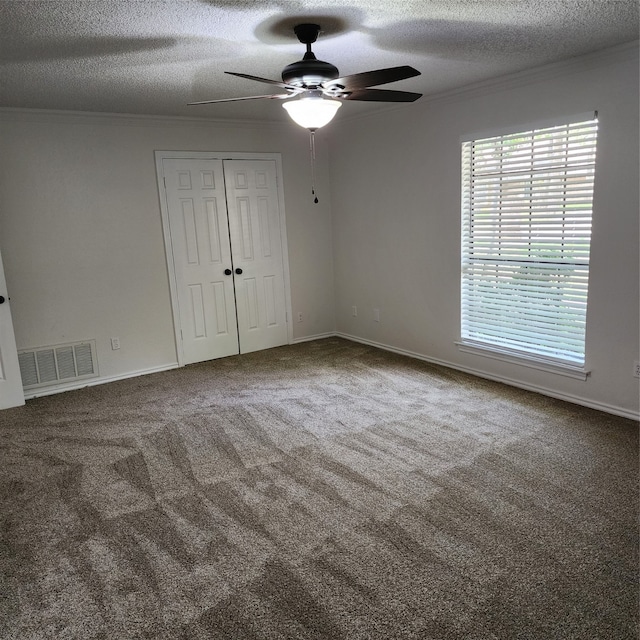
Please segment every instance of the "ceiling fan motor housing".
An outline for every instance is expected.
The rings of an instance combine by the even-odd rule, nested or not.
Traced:
[[[305,55],[304,59],[286,66],[282,72],[282,78],[284,83],[307,88],[316,88],[324,82],[335,79],[339,77],[339,71],[333,64],[316,59],[312,53],[313,58],[309,58]]]

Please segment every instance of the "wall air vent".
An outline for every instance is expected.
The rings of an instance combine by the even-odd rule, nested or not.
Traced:
[[[75,343],[51,346],[19,351],[18,355],[23,385],[24,389],[29,389],[56,384],[65,383],[98,376],[95,340]]]

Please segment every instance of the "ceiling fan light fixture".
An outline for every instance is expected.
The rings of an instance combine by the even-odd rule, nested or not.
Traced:
[[[341,105],[340,101],[332,99],[326,99],[320,96],[307,96],[286,102],[282,105],[286,110],[291,118],[299,125],[305,128],[314,130],[324,126],[332,120]]]

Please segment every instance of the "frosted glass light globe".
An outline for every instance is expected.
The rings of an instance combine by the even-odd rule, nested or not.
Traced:
[[[341,105],[340,101],[314,96],[310,96],[286,102],[282,105],[287,111],[292,119],[301,126],[308,129],[317,129],[326,125],[332,120]]]

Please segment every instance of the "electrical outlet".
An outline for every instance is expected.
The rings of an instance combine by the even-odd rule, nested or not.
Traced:
[[[297,320],[298,322],[302,322],[303,320],[303,314],[302,312],[298,312],[297,316]]]
[[[357,317],[358,313],[357,306],[353,305],[355,306],[352,306],[352,315],[353,317]]]
[[[378,308],[374,308],[373,311],[373,316],[374,322],[380,322],[380,309]]]
[[[635,361],[634,364],[633,375],[636,377],[640,378],[640,361]]]
[[[118,337],[115,337],[111,338],[111,346],[112,350],[116,350],[120,349],[120,341]]]

